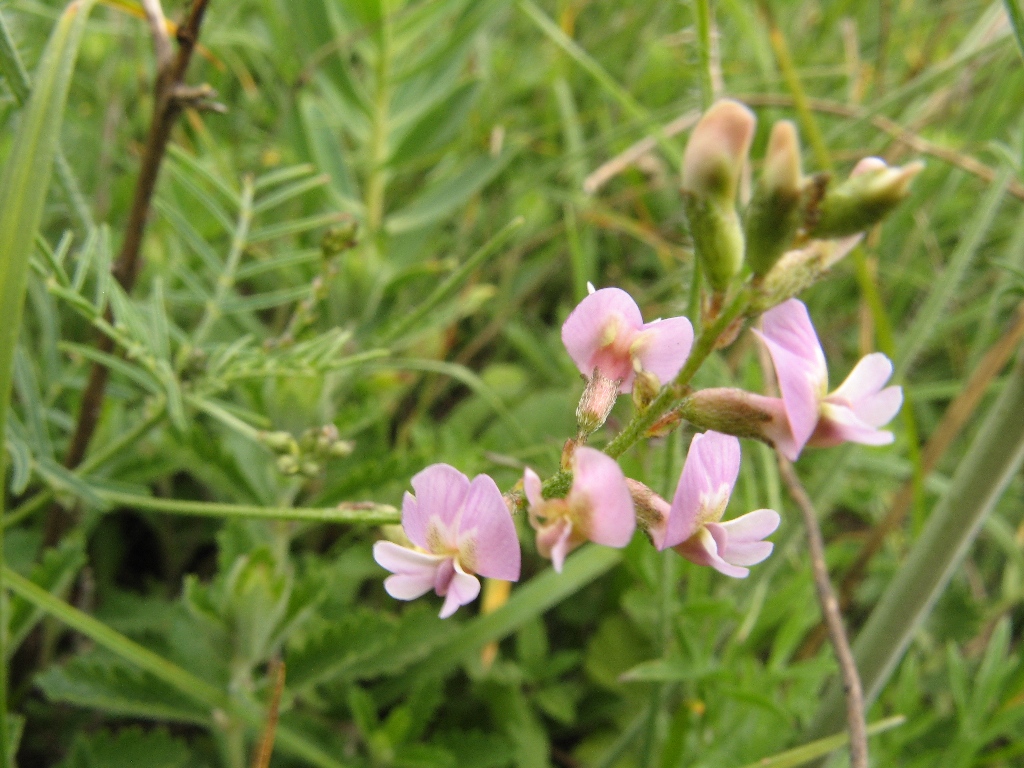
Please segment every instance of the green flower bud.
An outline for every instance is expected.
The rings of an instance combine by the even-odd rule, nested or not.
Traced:
[[[745,232],[747,262],[755,275],[765,275],[793,242],[801,222],[800,206],[802,183],[799,143],[795,126],[790,121],[780,121],[773,126],[770,137],[763,170],[746,213]]]
[[[720,100],[708,110],[694,128],[684,154],[682,168],[682,189],[687,217],[697,256],[701,260],[710,283],[716,291],[723,291],[742,266],[744,249],[743,231],[736,209],[736,200],[740,179],[747,158],[757,119],[744,105],[732,100]]]
[[[807,212],[807,229],[813,238],[837,238],[861,232],[877,223],[908,196],[910,181],[924,168],[923,163],[917,161],[902,167],[889,167],[879,158],[864,158],[854,169],[849,179],[826,193],[816,210]]]
[[[292,455],[285,454],[278,458],[276,464],[278,471],[285,475],[293,475],[299,473],[299,461]]]
[[[274,431],[260,433],[260,441],[269,448],[278,453],[297,452],[297,444],[294,438],[289,432],[283,431]]]

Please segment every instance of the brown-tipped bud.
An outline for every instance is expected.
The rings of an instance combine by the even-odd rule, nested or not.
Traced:
[[[626,482],[633,500],[634,509],[639,527],[644,530],[656,545],[660,546],[664,541],[670,509],[670,504],[644,484],[627,477]]]
[[[635,407],[639,410],[644,410],[657,396],[661,388],[661,383],[656,374],[645,370],[640,370],[635,375],[632,392],[632,396]]]
[[[754,275],[765,275],[793,242],[801,222],[800,209],[802,178],[799,143],[795,126],[790,121],[780,121],[773,126],[762,173],[746,214],[745,229],[746,259]]]
[[[604,424],[614,405],[619,393],[620,381],[606,378],[596,369],[593,376],[588,382],[579,402],[576,413],[580,436],[588,436],[598,429]]]
[[[756,125],[756,117],[747,107],[736,101],[726,99],[718,101],[707,110],[692,131],[683,157],[682,174],[682,186],[685,193],[704,198],[714,198],[724,203],[734,205],[741,173],[747,158]]]
[[[878,158],[865,158],[856,166],[849,179],[826,193],[816,211],[809,212],[808,217],[814,224],[808,227],[810,236],[817,238],[838,238],[861,232],[877,223],[908,196],[910,182],[924,167],[923,163],[916,161],[901,167],[890,167]]]
[[[743,264],[744,244],[742,226],[736,211],[736,195],[756,125],[756,117],[743,105],[733,100],[720,100],[708,110],[694,128],[684,153],[682,169],[682,189],[687,217],[695,251],[702,262],[710,283],[716,291],[724,291]]]

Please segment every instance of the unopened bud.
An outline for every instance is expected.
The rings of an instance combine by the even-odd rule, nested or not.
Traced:
[[[755,275],[765,275],[792,243],[801,223],[800,210],[802,179],[799,145],[795,126],[790,121],[780,121],[772,127],[763,171],[746,213],[745,232],[747,262]]]
[[[655,544],[660,547],[665,537],[670,509],[668,502],[642,483],[627,477],[626,482],[633,500],[634,509],[639,527],[647,533]]]
[[[718,101],[705,113],[692,132],[683,157],[682,184],[686,213],[696,254],[701,260],[710,283],[716,291],[723,291],[742,266],[744,250],[743,230],[736,209],[737,191],[756,125],[756,117],[743,105],[731,99]]]
[[[635,375],[632,392],[632,396],[635,407],[639,410],[644,410],[657,396],[661,388],[661,383],[656,374],[645,370],[639,370]]]
[[[329,455],[336,458],[342,458],[351,455],[355,446],[354,442],[349,440],[337,440],[330,445],[328,452]]]
[[[579,431],[582,436],[590,435],[604,424],[615,403],[619,393],[620,381],[606,378],[599,371],[595,370],[593,377],[589,380],[579,402],[576,413]]]
[[[685,419],[701,430],[712,430],[734,436],[761,440],[774,445],[779,434],[789,429],[786,414],[781,400],[767,397],[735,388],[709,388],[695,392],[684,400],[679,409]]]
[[[301,473],[307,477],[315,477],[321,472],[322,466],[319,462],[313,461],[304,461],[301,466]]]
[[[276,464],[278,471],[285,475],[293,475],[298,473],[300,468],[299,461],[292,455],[286,454],[278,457]]]
[[[354,247],[358,242],[357,238],[358,224],[355,220],[346,220],[327,229],[321,239],[321,250],[325,258],[329,258]]]
[[[816,238],[837,238],[861,232],[877,223],[908,196],[910,182],[924,167],[922,162],[914,162],[902,167],[890,167],[878,158],[864,158],[854,169],[849,179],[826,193],[817,210],[810,212],[809,217],[813,222],[809,234]]]
[[[289,432],[283,431],[274,431],[260,433],[260,441],[273,451],[281,453],[286,452],[293,452],[298,448],[295,439]]]

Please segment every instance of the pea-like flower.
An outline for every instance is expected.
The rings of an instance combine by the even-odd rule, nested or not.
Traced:
[[[797,299],[790,299],[764,313],[762,330],[756,332],[770,353],[779,383],[782,410],[785,418],[773,419],[769,436],[778,449],[790,460],[795,460],[805,445],[828,447],[848,441],[872,445],[883,445],[893,442],[893,433],[879,429],[895,416],[902,404],[902,389],[898,386],[884,387],[893,371],[892,362],[882,353],[869,354],[860,360],[843,383],[834,391],[828,393],[828,373],[824,354],[805,305]]]
[[[623,473],[616,461],[600,451],[586,447],[577,447],[572,460],[573,484],[566,498],[544,499],[541,492],[541,480],[533,470],[527,468],[524,473],[524,489],[530,506],[529,517],[531,525],[537,530],[537,548],[541,555],[551,559],[556,572],[561,572],[565,559],[569,552],[588,540],[611,547],[624,547],[632,538],[636,525],[633,501]]]
[[[384,586],[389,595],[400,600],[413,600],[432,589],[445,599],[439,616],[446,619],[459,608],[475,599],[481,590],[476,575],[516,582],[520,575],[521,554],[514,523],[498,488],[490,476],[480,474],[471,481],[464,474],[448,464],[433,464],[411,478],[415,496],[407,492],[403,498],[402,527],[415,548],[404,547],[389,541],[378,541],[373,548],[376,562],[394,574],[385,579]]]
[[[585,297],[568,317],[562,328],[562,340],[571,358],[585,377],[592,379],[597,374],[618,383],[619,392],[631,392],[637,372],[645,371],[655,375],[662,384],[672,380],[685,363],[693,343],[693,327],[685,316],[658,320],[644,324],[639,308],[629,294],[619,288],[603,288]]]
[[[763,540],[776,530],[780,522],[780,515],[772,509],[760,509],[726,522],[721,522],[738,475],[741,455],[738,438],[710,431],[693,436],[667,519],[648,529],[658,549],[674,548],[679,554],[697,564],[709,566],[728,576],[743,578],[749,575],[748,566],[762,562],[772,553],[774,544]]]

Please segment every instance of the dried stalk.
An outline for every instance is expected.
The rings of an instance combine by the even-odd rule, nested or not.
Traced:
[[[830,581],[825,558],[824,543],[814,506],[791,465],[782,455],[778,453],[777,457],[781,476],[791,496],[801,511],[807,531],[812,570],[817,593],[829,634],[841,672],[846,699],[847,719],[850,741],[851,768],[868,768],[867,734],[864,712],[864,699],[862,685],[843,623],[838,601]]]

